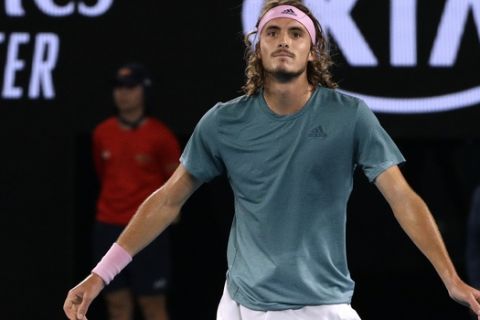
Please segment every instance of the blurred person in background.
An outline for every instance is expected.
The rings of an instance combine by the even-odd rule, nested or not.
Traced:
[[[101,187],[97,203],[97,210],[93,236],[93,255],[95,259],[100,259],[118,237],[144,199],[163,184],[171,175],[178,165],[180,150],[179,142],[171,130],[159,120],[146,114],[149,108],[152,79],[144,66],[137,63],[129,63],[119,68],[115,76],[113,86],[113,96],[116,114],[103,121],[95,128],[93,136],[93,156]],[[171,259],[168,229],[139,254],[135,261],[126,268],[105,288],[104,295],[109,319],[122,320],[133,319],[137,304],[147,320],[168,320],[166,295],[170,280]]]
[[[429,208],[408,184],[398,166],[405,161],[403,155],[363,100],[339,92],[329,70],[331,63],[327,40],[316,18],[301,1],[276,1],[266,1],[258,22],[254,41],[247,40],[245,95],[215,105],[199,121],[182,154],[179,167],[168,181],[143,202],[125,230],[85,280],[69,291],[64,303],[64,310],[69,319],[83,319],[91,302],[114,277],[175,219],[183,205],[201,185],[220,175],[228,176],[235,197],[235,212],[227,249],[228,267],[224,292],[218,305],[217,320],[339,320],[359,320],[359,315],[350,305],[354,290],[354,282],[350,276],[346,254],[346,224],[347,204],[352,188],[355,169],[360,168],[371,182],[375,184],[389,204],[398,223],[432,264],[451,297],[475,312],[480,320],[480,292],[468,285],[458,276]]]

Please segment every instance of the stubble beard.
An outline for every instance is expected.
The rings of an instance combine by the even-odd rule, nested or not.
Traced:
[[[284,68],[280,67],[273,70],[271,70],[265,69],[265,73],[270,76],[277,81],[281,83],[287,83],[292,81],[296,79],[305,72],[306,68],[306,67],[296,71],[291,71],[287,70]]]

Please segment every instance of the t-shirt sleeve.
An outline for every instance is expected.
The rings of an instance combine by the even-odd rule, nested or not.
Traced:
[[[224,172],[224,165],[219,152],[219,142],[218,129],[216,117],[216,111],[217,107],[214,107],[205,114],[197,124],[193,133],[189,139],[180,158],[180,161],[190,174],[202,182],[207,182],[218,176]]]
[[[356,165],[360,166],[370,182],[375,181],[376,177],[385,170],[393,166],[404,162],[405,159],[399,149],[391,138],[381,125],[374,114],[363,101],[360,101],[357,111],[357,115],[355,127],[355,161]]]

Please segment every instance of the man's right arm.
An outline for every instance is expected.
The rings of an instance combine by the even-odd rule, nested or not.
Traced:
[[[190,196],[202,183],[196,179],[180,164],[172,175],[163,186],[149,196],[141,205],[123,232],[116,242],[132,256],[137,253],[152,241],[164,230],[169,226],[179,213],[182,206]]]
[[[190,196],[202,183],[196,179],[188,172],[184,166],[180,164],[168,181],[160,188],[149,196],[140,206],[135,214],[116,242],[121,247],[133,257],[136,254],[157,237],[177,216],[181,208]],[[69,291],[64,304],[64,310],[68,318],[72,320],[83,319],[91,303],[104,287],[104,281],[97,275],[93,273],[75,287]]]
[[[480,185],[474,192],[473,196],[469,215],[468,219],[467,232],[466,264],[467,270],[467,274],[469,279],[476,288],[480,290],[480,220]]]

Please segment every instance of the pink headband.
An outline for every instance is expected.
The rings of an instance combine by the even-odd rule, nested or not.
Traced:
[[[317,43],[316,42],[316,33],[314,24],[310,17],[302,11],[295,7],[290,5],[281,5],[273,8],[266,12],[259,22],[258,29],[257,37],[259,36],[263,29],[266,24],[270,21],[277,18],[288,18],[293,19],[297,21],[303,25],[307,30],[311,38],[313,44]]]

